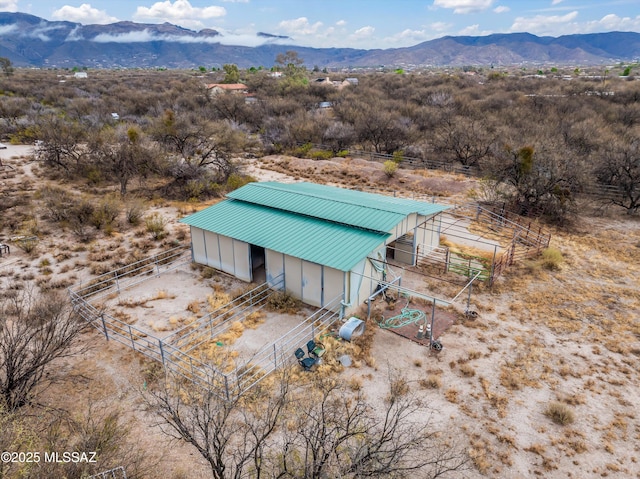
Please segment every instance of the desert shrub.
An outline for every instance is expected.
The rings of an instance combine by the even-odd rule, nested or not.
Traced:
[[[549,404],[545,410],[544,414],[551,419],[555,423],[561,425],[566,425],[574,422],[574,418],[575,419],[573,410],[566,404],[561,402],[556,401]]]
[[[541,261],[544,268],[548,270],[556,270],[560,269],[560,265],[564,260],[562,253],[558,249],[550,247],[542,251],[542,257]]]
[[[90,223],[97,229],[110,229],[120,212],[120,206],[118,202],[112,198],[106,198],[100,201],[93,211],[90,217]]]
[[[301,146],[297,147],[293,152],[293,156],[295,156],[301,158],[307,157],[309,153],[313,146],[311,143],[306,143]]]
[[[396,150],[398,151],[394,151],[392,161],[396,163],[396,164],[400,164],[402,162],[404,155],[404,151],[402,150]]]
[[[144,211],[144,203],[140,200],[137,199],[132,201],[128,202],[125,208],[125,215],[127,223],[135,226],[139,224],[142,218]]]
[[[439,389],[442,385],[442,381],[440,376],[434,374],[430,374],[426,379],[421,379],[419,382],[420,386],[426,389]]]
[[[154,240],[159,240],[163,239],[166,235],[165,227],[167,223],[167,221],[163,216],[156,212],[146,217],[145,221],[146,231],[150,233]]]
[[[257,181],[256,179],[248,175],[241,175],[233,173],[229,177],[226,182],[226,188],[228,191],[232,191],[246,185],[246,184]]]
[[[332,158],[334,156],[332,151],[326,150],[316,150],[312,152],[311,153],[311,158],[315,160],[328,160]]]
[[[470,365],[466,363],[462,364],[461,364],[459,369],[463,376],[467,377],[471,377],[475,375],[475,369]]]
[[[395,176],[397,172],[398,168],[398,164],[394,161],[392,160],[388,160],[383,163],[383,171],[385,175],[389,178],[391,178]]]
[[[341,150],[337,152],[335,156],[341,158],[345,158],[349,155],[349,151],[347,150]]]
[[[294,298],[289,292],[285,291],[278,291],[270,296],[267,301],[267,306],[270,310],[282,313],[287,313],[294,314],[300,309],[300,305],[299,301]]]

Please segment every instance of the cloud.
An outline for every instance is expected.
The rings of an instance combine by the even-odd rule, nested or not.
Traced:
[[[157,35],[147,29],[140,31],[134,31],[121,34],[99,34],[91,40],[97,43],[141,43],[157,41],[161,41],[181,43],[219,43],[218,37],[198,37],[187,35],[182,36],[174,35]]]
[[[348,23],[344,20],[340,20],[336,22],[336,25],[339,26],[344,26]]]
[[[140,31],[130,32],[122,34],[100,34],[91,40],[97,43],[143,43],[160,41],[187,44],[204,43],[213,44],[236,45],[253,47],[268,44],[288,44],[291,40],[285,39],[260,37],[253,33],[232,33],[226,32],[222,35],[216,36],[174,35],[159,35],[147,29]]]
[[[371,37],[375,31],[375,28],[372,26],[365,26],[355,31],[351,36],[353,38],[359,39]]]
[[[316,34],[323,25],[323,23],[318,21],[312,25],[306,17],[298,17],[300,18],[289,20],[284,20],[279,23],[279,28],[291,34],[302,35],[309,35]]]
[[[437,32],[441,32],[446,31],[453,27],[453,24],[444,22],[434,22],[428,25],[428,27]]]
[[[434,7],[438,7],[452,9],[454,14],[466,14],[479,12],[487,9],[491,7],[495,0],[434,0],[433,5]]]
[[[149,19],[168,22],[183,26],[192,27],[200,27],[203,25],[201,20],[222,17],[227,13],[225,8],[219,6],[197,7],[193,7],[188,0],[177,0],[173,3],[169,0],[162,2],[158,2],[149,7],[138,6],[133,16],[135,20]]]
[[[609,31],[640,31],[640,15],[634,18],[630,17],[620,17],[614,14],[608,14],[599,20],[588,22],[584,25],[583,32],[587,33]]]
[[[466,36],[484,36],[493,33],[492,31],[481,31],[478,24],[474,24],[466,27],[459,31],[457,35]]]
[[[223,2],[234,3],[249,3],[250,0],[222,0]]]
[[[13,32],[17,29],[17,25],[13,24],[12,25],[8,25],[0,26],[0,36],[2,36]]]
[[[105,24],[117,22],[117,18],[108,15],[105,10],[99,10],[93,7],[89,4],[83,4],[78,7],[69,6],[68,4],[53,12],[52,16],[54,19],[74,22],[86,24]]]
[[[552,6],[557,5],[563,2],[563,0],[552,0]]]
[[[18,12],[18,0],[0,0],[0,11]]]
[[[558,30],[557,25],[563,25],[563,32],[570,33],[569,31],[565,31],[566,26],[575,20],[578,16],[578,11],[574,11],[562,16],[551,16],[537,15],[533,17],[517,17],[509,30],[513,32],[546,33]]]
[[[506,6],[497,6],[493,11],[498,14],[509,12],[511,10],[510,7]]]
[[[384,39],[385,43],[405,45],[412,45],[434,38],[427,30],[416,30],[406,29],[402,31]]]

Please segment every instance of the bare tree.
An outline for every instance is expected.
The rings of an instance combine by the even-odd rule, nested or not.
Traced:
[[[81,162],[85,157],[87,153],[86,149],[83,144],[86,139],[86,131],[79,123],[73,122],[69,122],[60,117],[51,115],[39,117],[39,123],[37,126],[37,135],[41,143],[36,152],[38,159],[42,160],[49,165],[63,169],[68,172],[79,169]]]
[[[16,289],[9,289],[0,302],[0,397],[10,410],[23,406],[31,401],[36,390],[50,383],[56,377],[51,368],[53,361],[76,354],[78,350],[73,347],[78,337],[85,328],[87,323],[79,320],[66,299],[59,294],[50,293],[39,295],[28,289],[18,293]]]
[[[162,421],[159,426],[168,436],[190,443],[208,463],[213,477],[217,479],[239,478],[246,477],[248,472],[252,471],[252,477],[258,478],[263,477],[266,454],[277,426],[281,423],[288,401],[290,383],[287,378],[279,382],[279,389],[274,393],[258,386],[251,393],[244,396],[236,395],[228,399],[222,397],[215,391],[202,389],[198,386],[174,377],[169,377],[160,387],[146,396],[148,406]]]
[[[640,138],[633,138],[633,139],[610,145],[605,150],[601,163],[596,169],[596,174],[600,183],[618,187],[621,193],[619,197],[611,199],[612,203],[625,208],[629,214],[636,212],[640,207]]]
[[[363,477],[412,477],[433,478],[445,476],[450,473],[458,473],[467,467],[467,455],[453,443],[445,444],[446,440],[428,419],[431,414],[410,391],[407,382],[391,374],[387,396],[380,407],[374,408],[362,392],[349,393],[344,383],[333,378],[315,380],[312,389],[299,395],[297,405],[288,421],[295,423],[284,440],[280,477],[302,477],[316,479],[327,477],[358,478]]]
[[[436,151],[442,152],[448,154],[452,160],[460,162],[465,167],[477,166],[484,159],[490,155],[492,143],[494,139],[489,131],[472,118],[455,116],[454,117],[447,116],[441,124],[436,128],[435,137],[435,143]]]
[[[581,179],[581,169],[576,161],[572,164],[567,158],[565,150],[548,144],[545,149],[537,150],[530,146],[525,146],[518,149],[513,148],[509,145],[505,145],[494,150],[492,159],[488,167],[490,174],[490,178],[498,184],[506,184],[510,189],[504,190],[508,200],[517,209],[519,214],[528,215],[546,215],[551,219],[558,220],[564,218],[572,209],[574,202],[574,193],[579,187]]]
[[[141,132],[135,125],[120,125],[115,129],[107,128],[94,138],[89,146],[98,169],[109,177],[117,180],[120,186],[120,195],[125,197],[130,180],[137,175],[143,174],[151,170],[154,157]]]
[[[408,392],[406,383],[396,378],[391,379],[389,392],[382,406],[374,407],[361,392],[352,393],[337,378],[313,379],[310,384],[295,387],[289,375],[281,372],[273,389],[263,386],[227,400],[210,391],[204,391],[183,380],[166,383],[157,391],[147,394],[148,405],[161,419],[160,425],[167,434],[191,444],[209,464],[213,478],[220,479],[249,477],[300,478],[318,479],[328,477],[356,478],[367,477],[410,477],[435,478],[458,473],[467,467],[468,459],[462,448],[442,434],[427,419],[428,411],[417,398]]]

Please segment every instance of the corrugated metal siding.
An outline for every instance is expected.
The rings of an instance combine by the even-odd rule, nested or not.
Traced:
[[[309,183],[299,183],[285,184],[273,182],[264,182],[249,184],[228,194],[229,198],[266,206],[339,223],[382,232],[388,232],[410,214],[417,213],[424,215],[433,215],[448,208],[445,206],[380,195]]]
[[[388,233],[374,232],[262,206],[235,200],[226,200],[185,218],[180,222],[205,230],[213,232],[225,237],[232,238],[319,264],[324,265],[343,271],[348,271],[388,238]],[[233,253],[221,243],[220,251],[223,257],[223,266],[225,266],[225,256],[233,258]]]

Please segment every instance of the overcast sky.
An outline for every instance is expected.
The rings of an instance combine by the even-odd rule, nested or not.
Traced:
[[[65,20],[86,24],[103,24],[126,20],[144,23],[172,23],[194,30],[213,28],[226,35],[228,43],[255,45],[258,40],[255,34],[259,32],[290,36],[297,45],[320,47],[386,48],[415,45],[420,42],[448,35],[468,35],[477,36],[495,33],[527,32],[539,35],[559,36],[565,34],[613,31],[640,31],[640,0],[346,0],[168,0],[162,1],[128,0],[0,0],[0,11],[25,12],[50,20]]]

